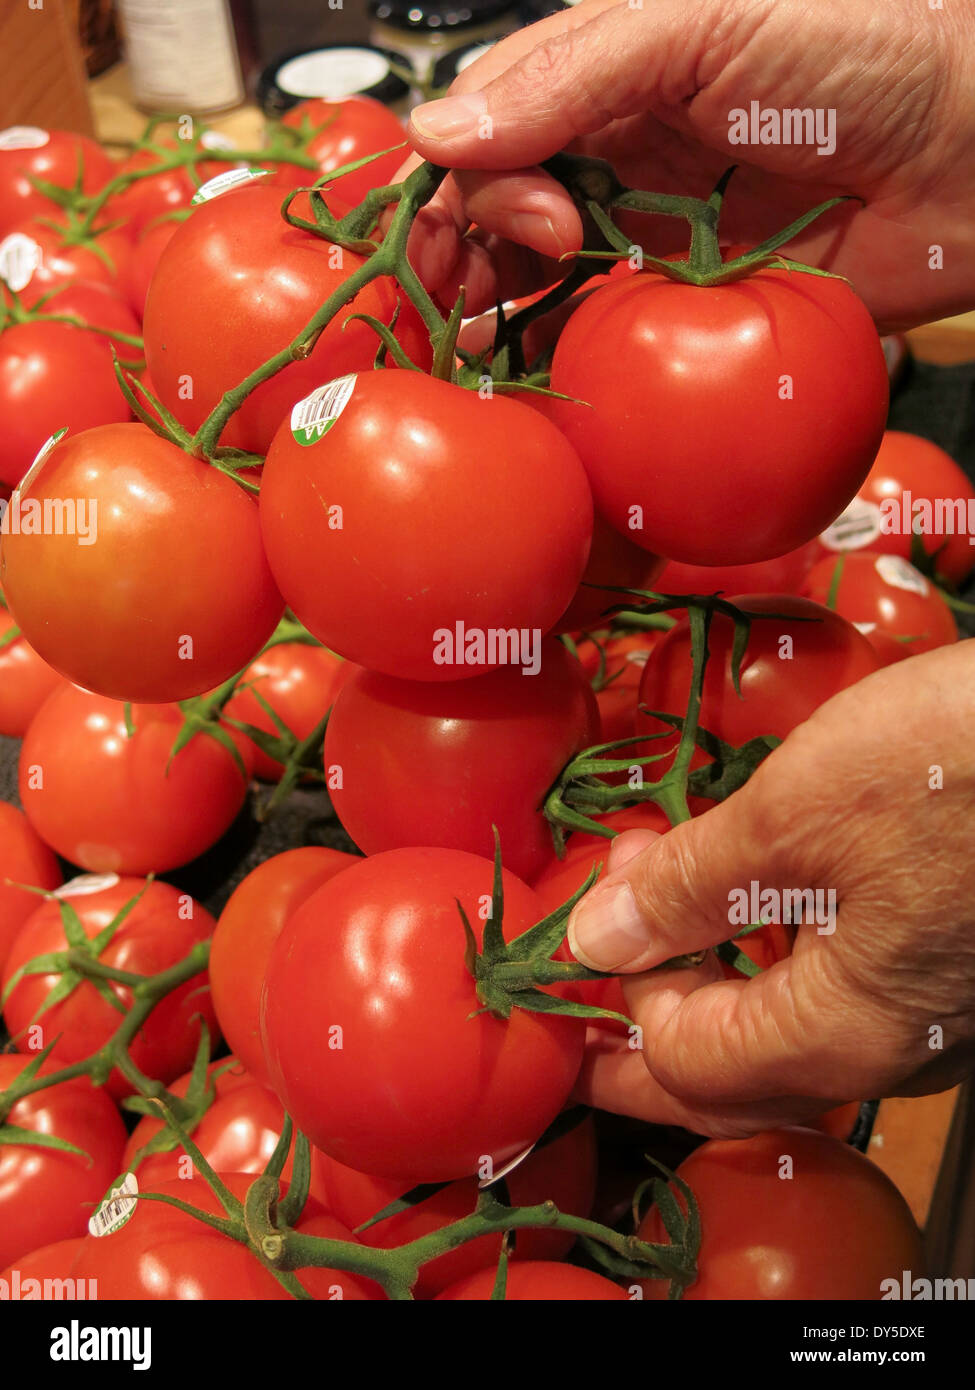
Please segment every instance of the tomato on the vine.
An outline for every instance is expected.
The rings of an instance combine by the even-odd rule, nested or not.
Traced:
[[[358,857],[325,847],[307,846],[277,854],[257,866],[237,886],[220,915],[213,937],[209,968],[213,1001],[221,1030],[229,1046],[251,1074],[266,1085],[270,1085],[260,1035],[260,1002],[267,965],[273,945],[291,914],[321,886],[342,871],[359,862]]]
[[[0,801],[0,969],[2,969],[12,943],[23,922],[35,911],[39,903],[38,896],[17,885],[53,890],[61,884],[63,876],[53,852],[36,834],[22,811],[7,802]]]
[[[241,755],[239,767],[230,749],[207,731],[197,732],[173,758],[172,749],[185,720],[178,705],[133,705],[129,712],[130,734],[124,704],[65,683],[45,701],[28,728],[20,753],[19,792],[28,820],[40,836],[68,860],[92,872],[160,873],[190,862],[215,843],[231,824],[245,803],[252,754],[249,742],[234,730],[222,730]]]
[[[276,185],[287,188],[309,186],[320,176],[370,155],[391,152],[335,180],[325,188],[334,188],[340,197],[351,206],[359,204],[370,190],[390,183],[410,151],[405,147],[406,133],[398,118],[382,102],[360,94],[337,101],[314,98],[300,102],[282,117],[282,124],[289,128],[307,131],[311,134],[304,151],[318,163],[318,172],[285,162],[280,165],[274,179]]]
[[[39,656],[20,633],[9,612],[0,608],[0,734],[10,737],[23,737],[32,718],[54,688],[62,683],[63,678]]]
[[[81,192],[86,195],[94,195],[112,178],[119,167],[94,139],[77,133],[26,126],[16,126],[0,131],[0,238],[19,222],[35,216],[57,216],[61,210],[58,204],[33,184],[31,180],[39,180],[65,190],[73,188],[81,174]]]
[[[297,1125],[324,1153],[357,1170],[417,1182],[451,1179],[502,1166],[536,1141],[564,1106],[581,1064],[585,1031],[582,1019],[515,1008],[506,1020],[482,1009],[465,958],[465,933],[458,906],[462,905],[478,944],[490,909],[493,868],[491,861],[455,850],[420,848],[377,853],[325,884],[289,918],[271,953],[262,1002],[262,1034],[271,1083]],[[509,942],[545,916],[533,891],[504,870],[504,935]]]
[[[139,321],[118,289],[107,286],[83,282],[73,282],[56,289],[35,307],[41,313],[56,316],[71,316],[91,326],[87,336],[115,345],[119,358],[123,361],[141,359],[141,350],[137,346],[120,341],[113,335],[119,333],[139,337],[141,331]]]
[[[127,905],[132,904],[98,958],[106,966],[140,975],[154,975],[178,963],[213,932],[214,919],[200,904],[167,883],[114,875],[80,877],[40,904],[22,925],[14,940],[3,972],[4,1018],[14,1044],[23,1052],[36,1048],[38,1040],[53,1041],[49,1059],[64,1066],[88,1057],[109,1040],[133,1001],[132,987],[115,981],[106,982],[116,1003],[110,1004],[91,981],[82,980],[69,994],[44,1008],[47,997],[63,977],[55,971],[19,976],[20,968],[37,957],[70,949],[60,903],[73,909],[88,940],[97,937]],[[168,1082],[188,1069],[196,1052],[202,1023],[207,1027],[212,1042],[219,1037],[204,970],[169,992],[158,1002],[129,1046],[130,1059],[152,1078]],[[115,1067],[105,1086],[116,1098],[133,1092],[133,1084]]]
[[[112,228],[85,233],[62,220],[56,221],[44,217],[17,224],[0,245],[0,258],[4,256],[3,247],[16,236],[23,240],[17,251],[30,273],[24,284],[20,275],[10,285],[18,292],[25,307],[34,307],[41,298],[60,286],[78,282],[98,284],[117,290],[123,281],[131,255],[131,241],[122,229]]]
[[[877,631],[895,638],[908,638],[901,644],[903,657],[930,650],[956,641],[959,633],[951,610],[939,590],[908,561],[896,554],[855,551],[844,555],[826,557],[815,565],[806,579],[802,592],[820,604],[826,604],[832,597],[835,610],[858,628],[872,644]]]
[[[592,534],[592,503],[583,467],[562,434],[536,411],[500,395],[488,397],[409,371],[362,373],[331,384],[331,425],[302,427],[285,417],[266,457],[260,500],[262,528],[269,561],[289,605],[313,635],[348,659],[392,676],[425,681],[471,678],[498,664],[528,664],[523,648],[553,628],[574,595],[587,558]]]
[[[153,144],[157,149],[137,149],[117,167],[116,175],[135,173],[141,175],[107,200],[104,209],[105,220],[122,222],[131,237],[138,239],[152,221],[169,213],[189,207],[198,187],[235,166],[224,158],[201,159],[192,166],[184,165],[151,173],[146,172],[164,164],[168,158],[183,151],[189,142],[178,135],[153,132]],[[196,152],[210,147],[214,154],[233,154],[232,146],[224,152],[222,137],[210,132],[192,142]],[[210,145],[215,139],[221,143]]]
[[[211,690],[245,666],[262,647],[282,615],[284,603],[275,586],[262,548],[256,504],[229,476],[153,433],[146,425],[133,423],[89,429],[59,441],[20,491],[21,514],[69,510],[73,531],[63,519],[60,530],[9,530],[0,540],[0,575],[12,614],[38,653],[71,681],[112,698],[145,702],[181,700]]]
[[[678,283],[650,270],[598,288],[572,315],[556,346],[551,375],[552,389],[587,404],[552,403],[561,424],[586,466],[598,511],[627,538],[669,558],[693,565],[744,564],[773,558],[808,541],[836,515],[862,484],[881,441],[888,403],[888,377],[879,338],[867,310],[844,280],[767,267],[737,282],[709,287]]]
[[[448,683],[398,680],[374,671],[361,670],[338,695],[325,733],[324,764],[332,803],[347,832],[365,854],[419,844],[434,845],[490,856],[493,851],[493,825],[499,830],[506,865],[525,878],[536,872],[551,855],[552,837],[540,806],[566,761],[599,738],[599,724],[595,699],[578,662],[554,639],[540,645],[541,667],[533,676],[511,666],[472,679]]]
[[[692,1300],[879,1300],[884,1292],[883,1280],[894,1279],[900,1289],[903,1271],[921,1272],[925,1266],[920,1234],[903,1196],[880,1169],[862,1154],[836,1138],[805,1128],[771,1130],[748,1139],[705,1142],[676,1171],[692,1190],[700,1211],[701,1237],[697,1280],[686,1288],[682,1297]],[[638,1237],[655,1243],[667,1239],[656,1207],[642,1221]],[[667,1279],[643,1281],[644,1298],[661,1299],[667,1297]]]
[[[628,1301],[628,1295],[622,1287],[604,1276],[583,1268],[551,1261],[533,1261],[508,1265],[504,1299],[509,1301]],[[495,1286],[496,1270],[481,1271],[459,1281],[439,1294],[437,1301],[490,1300]]]
[[[668,560],[654,587],[657,592],[672,594],[708,594],[719,592],[726,596],[735,593],[799,593],[804,579],[821,552],[819,540],[815,539],[776,558],[745,565],[687,565]]]

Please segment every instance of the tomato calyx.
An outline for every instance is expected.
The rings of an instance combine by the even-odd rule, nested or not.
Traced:
[[[679,1300],[686,1286],[694,1282],[698,1274],[697,1265],[702,1233],[699,1207],[691,1188],[682,1178],[648,1154],[644,1159],[655,1168],[661,1176],[653,1176],[640,1183],[633,1196],[631,1207],[634,1227],[639,1228],[642,1219],[644,1199],[649,1196],[659,1212],[668,1239],[667,1243],[646,1243],[634,1238],[638,1245],[648,1245],[653,1252],[654,1269],[649,1277],[669,1279],[668,1299]],[[600,1247],[584,1239],[587,1250],[609,1273],[636,1278],[647,1278],[645,1265],[622,1260],[604,1247]],[[686,1209],[682,1208],[671,1187],[677,1189]]]
[[[236,1058],[230,1058],[213,1068],[209,1067],[211,1040],[205,1020],[200,1020],[200,1035],[188,1086],[183,1096],[175,1095],[163,1086],[157,1095],[147,1096],[137,1093],[123,1098],[120,1103],[122,1109],[137,1115],[162,1118],[164,1105],[189,1134],[193,1132],[216,1099],[215,1081],[226,1071],[238,1065]],[[179,1138],[175,1131],[164,1122],[162,1128],[137,1150],[130,1165],[130,1171],[135,1171],[145,1158],[155,1154],[171,1152],[179,1148]]]
[[[87,321],[75,315],[46,311],[44,306],[64,288],[57,287],[40,298],[29,308],[22,303],[21,295],[5,286],[4,295],[0,302],[0,331],[9,327],[35,322],[61,324],[99,335],[113,342],[120,342],[132,347],[138,352],[138,359],[129,365],[141,364],[143,360],[143,340],[141,336],[126,333],[120,330],[107,328]]]

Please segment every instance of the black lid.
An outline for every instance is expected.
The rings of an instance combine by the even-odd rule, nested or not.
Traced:
[[[432,76],[434,88],[446,88],[466,66],[491,48],[499,40],[480,40],[457,47],[442,56],[435,64]]]
[[[363,84],[343,95],[365,95],[389,105],[400,100],[409,93],[409,84],[387,67],[383,72],[381,60],[412,71],[412,65],[406,56],[365,42],[360,44],[342,43],[318,44],[311,48],[294,50],[279,57],[262,71],[257,83],[256,98],[265,115],[273,118],[281,115],[304,100],[318,96],[333,100],[340,100],[323,80],[321,85],[326,90],[315,90],[315,57],[324,54],[323,63],[334,69],[340,66],[342,53],[346,53],[350,82],[356,82],[355,66],[361,66]],[[287,71],[293,63],[295,69]]]
[[[415,31],[435,32],[446,29],[454,30],[465,26],[481,24],[516,10],[516,0],[415,0],[370,0],[369,10],[374,19],[398,28]]]

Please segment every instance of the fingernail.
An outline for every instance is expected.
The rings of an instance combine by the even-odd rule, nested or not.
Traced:
[[[535,213],[513,213],[507,219],[508,238],[548,256],[559,257],[567,248],[550,217]]]
[[[568,925],[569,948],[580,962],[598,970],[613,970],[632,961],[646,950],[650,937],[647,925],[638,908],[634,894],[628,882],[624,881],[598,885],[586,895],[572,911]]]
[[[487,104],[484,93],[472,93],[440,99],[418,106],[411,112],[411,123],[421,137],[438,140],[449,140],[476,132],[480,119],[486,114]]]

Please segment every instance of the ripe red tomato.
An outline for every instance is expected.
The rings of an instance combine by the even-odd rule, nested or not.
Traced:
[[[537,1140],[565,1104],[581,1064],[585,1030],[582,1019],[514,1009],[507,1021],[481,1010],[465,960],[465,938],[457,904],[462,903],[478,942],[489,910],[493,865],[487,860],[451,849],[400,849],[368,858],[323,886],[290,917],[271,954],[262,1003],[262,1035],[272,1085],[297,1125],[326,1154],[357,1170],[417,1182],[451,1179],[478,1172],[489,1160],[495,1171]],[[522,882],[504,871],[505,935],[509,941],[543,917],[538,899]]]
[[[340,690],[359,669],[326,648],[299,642],[287,643],[281,642],[259,655],[242,675],[243,688],[231,698],[224,710],[227,716],[276,735],[278,731],[272,719],[259,702],[255,692],[259,693],[300,741],[306,738],[319,723]],[[282,777],[283,765],[262,751],[254,744],[254,769],[256,777],[273,782]]]
[[[250,1074],[233,1058],[224,1058],[209,1065],[215,1097],[196,1127],[188,1129],[196,1146],[215,1172],[262,1173],[280,1138],[284,1122],[284,1110],[273,1092]],[[138,1154],[164,1127],[164,1120],[149,1115],[142,1117],[129,1137],[122,1159],[122,1169],[136,1171],[141,1191],[155,1191],[162,1184],[191,1177],[195,1172],[194,1162],[178,1141],[172,1150],[147,1154],[136,1164]],[[324,1205],[329,1205],[325,1197],[326,1158],[312,1147],[310,1193]],[[174,1096],[185,1097],[192,1077],[188,1072],[166,1087]],[[292,1179],[293,1147],[281,1176],[286,1184]]]
[[[676,1170],[690,1187],[699,1205],[702,1233],[697,1279],[683,1295],[690,1300],[879,1300],[884,1279],[895,1278],[900,1287],[902,1271],[925,1269],[920,1234],[901,1193],[869,1159],[839,1140],[811,1129],[773,1130],[744,1140],[707,1141]],[[667,1240],[656,1208],[642,1222],[637,1235],[653,1243]],[[643,1281],[644,1298],[661,1299],[667,1297],[668,1280]]]
[[[246,1300],[279,1301],[292,1297],[246,1246],[177,1208],[159,1202],[138,1200],[130,1219],[118,1229],[99,1237],[87,1235],[73,1269],[74,1277],[96,1280],[100,1300],[146,1301],[151,1300]],[[307,1267],[296,1272],[299,1281],[313,1297],[323,1300],[363,1300],[384,1297],[376,1284],[343,1271]],[[224,1209],[204,1178],[196,1177],[162,1184],[158,1190],[212,1215],[224,1216]],[[303,1234],[357,1243],[356,1238],[313,1199],[309,1200],[295,1229]],[[222,1181],[242,1201],[253,1179],[250,1174],[221,1174]]]
[[[508,1265],[505,1296],[507,1301],[628,1301],[628,1295],[620,1286],[603,1276],[582,1268],[551,1261],[535,1261]],[[439,1301],[490,1300],[496,1281],[496,1269],[485,1269],[456,1283],[437,1296]]]
[[[0,1281],[5,1281],[13,1299],[12,1283],[16,1281],[19,1292],[18,1297],[24,1299],[59,1298],[67,1295],[56,1290],[71,1287],[61,1282],[70,1278],[72,1265],[81,1247],[83,1237],[78,1236],[45,1245],[15,1259],[13,1263],[0,1273]],[[39,1284],[27,1283],[35,1279]]]
[[[15,279],[5,276],[10,287],[18,291],[22,303],[29,308],[57,287],[76,282],[99,284],[116,290],[124,279],[131,252],[130,238],[120,229],[111,229],[84,235],[69,228],[63,220],[44,217],[17,223],[0,246],[0,261],[4,255],[4,247],[16,236],[34,245],[21,247],[18,254],[27,257],[27,266],[34,265],[25,284],[19,275]]]
[[[804,598],[784,594],[732,597],[734,605],[749,612],[775,612],[785,617],[754,620],[741,668],[741,699],[733,688],[730,661],[734,629],[731,619],[719,613],[713,618],[709,637],[710,658],[705,673],[699,725],[735,746],[764,734],[782,738],[834,694],[878,669],[878,661],[867,639],[841,616]],[[641,707],[685,716],[691,673],[689,625],[685,617],[658,642],[646,665],[639,693]],[[637,732],[660,733],[666,726],[649,714],[637,713]],[[661,738],[651,746],[657,752],[665,752],[677,742],[676,732],[672,740]]]
[[[868,476],[849,506],[819,539],[829,552],[864,549],[911,559],[912,527],[916,527],[927,555],[937,554],[936,572],[956,585],[961,585],[975,565],[975,551],[969,539],[975,530],[975,488],[969,478],[946,452],[927,440],[906,432],[887,430]]]
[[[142,893],[99,956],[103,963],[116,969],[146,975],[155,974],[181,961],[196,943],[207,939],[215,926],[211,915],[188,895],[163,882],[107,875],[79,878],[59,891],[59,897],[45,900],[23,924],[12,945],[4,970],[3,989],[7,988],[20,966],[36,957],[68,949],[59,902],[68,902],[75,910],[89,939],[96,937],[137,894]],[[3,1012],[13,1043],[22,1051],[37,1048],[41,1033],[45,1042],[56,1039],[49,1057],[64,1066],[92,1055],[115,1032],[123,1015],[85,980],[76,989],[37,1018],[48,994],[61,977],[54,973],[25,975],[9,994]],[[197,1049],[202,1018],[213,1040],[219,1037],[204,970],[160,999],[128,1049],[133,1062],[151,1077],[167,1083],[189,1068]],[[105,1086],[116,1098],[132,1093],[133,1087],[116,1068]],[[108,987],[127,1011],[133,1000],[131,988],[111,981]]]
[[[793,550],[773,559],[746,565],[724,566],[697,566],[668,561],[655,586],[658,592],[673,594],[746,593],[799,593],[806,575],[821,553],[819,540],[812,540]]]
[[[5,1123],[38,1133],[56,1136],[83,1151],[78,1153],[5,1141],[0,1147],[0,1265],[6,1266],[45,1245],[84,1234],[93,1204],[98,1202],[118,1172],[127,1133],[115,1105],[105,1091],[95,1089],[85,1077],[57,1083],[18,1100],[5,1117]],[[0,1098],[31,1061],[20,1055],[0,1054]],[[44,1061],[39,1075],[53,1074],[58,1067]]]
[[[599,724],[595,701],[580,666],[559,642],[544,642],[539,674],[525,675],[515,667],[496,670],[472,681],[436,682],[400,681],[373,671],[360,671],[338,696],[326,732],[324,762],[332,803],[347,832],[366,855],[421,843],[492,856],[494,824],[500,832],[504,863],[523,878],[535,873],[552,854],[552,836],[539,807],[568,758],[598,740]]]
[[[336,102],[315,98],[300,102],[283,116],[282,125],[300,129],[306,122],[319,132],[312,137],[306,148],[307,153],[317,161],[320,173],[324,174],[369,155],[391,150],[389,154],[329,184],[350,207],[359,204],[371,189],[390,183],[407,155],[405,131],[398,118],[382,103],[366,96],[353,96]],[[275,185],[286,188],[308,186],[318,178],[316,172],[283,162],[274,177]]]
[[[75,532],[8,532],[0,542],[0,574],[12,614],[40,655],[70,680],[112,698],[146,702],[180,700],[212,689],[248,664],[273,631],[284,609],[262,550],[256,504],[230,477],[154,434],[146,425],[130,424],[89,429],[58,442],[21,494],[21,510],[36,500],[38,513],[71,503]],[[89,540],[82,535],[81,511],[86,515]]]
[[[528,1206],[551,1200],[562,1212],[587,1218],[592,1207],[596,1175],[596,1140],[591,1116],[531,1155],[504,1177],[511,1205]],[[359,1233],[363,1243],[382,1248],[399,1246],[463,1218],[474,1211],[479,1191],[476,1177],[456,1180],[419,1202]],[[344,1224],[354,1229],[407,1193],[416,1184],[357,1172],[321,1154],[328,1194],[327,1205]],[[481,1236],[421,1266],[413,1296],[428,1300],[458,1280],[497,1263],[502,1239],[498,1236]],[[512,1256],[515,1261],[560,1259],[573,1245],[574,1235],[560,1230],[520,1229]]]
[[[842,565],[835,600],[835,610],[852,623],[871,641],[878,630],[888,635],[911,637],[911,641],[902,644],[904,657],[954,642],[959,638],[953,614],[937,588],[906,560],[897,555],[860,551],[825,558],[815,565],[806,579],[803,592],[818,603],[826,604],[838,566]]]
[[[358,857],[325,847],[309,846],[278,854],[258,865],[237,886],[220,915],[213,938],[209,969],[213,1000],[220,1026],[229,1046],[255,1078],[270,1086],[260,1035],[260,1002],[266,969],[272,948],[288,917],[319,887],[340,872],[358,862]]]
[[[205,202],[179,227],[160,257],[145,307],[144,330],[147,362],[161,400],[187,429],[196,430],[224,394],[301,332],[316,310],[363,262],[363,258],[285,223],[280,215],[281,189],[253,183]],[[396,336],[419,366],[430,366],[431,351],[418,326],[419,316],[409,303],[401,304],[394,282],[387,278],[367,285],[324,331],[309,356],[291,364],[255,390],[228,423],[220,442],[262,454],[294,404],[323,382],[346,372],[371,369],[380,342],[370,326],[348,315],[366,313],[388,324],[400,305]]]
[[[80,170],[82,174],[82,190],[87,196],[96,193],[115,173],[118,166],[92,138],[72,132],[48,131],[34,127],[20,126],[0,130],[0,236],[4,235],[20,221],[37,215],[56,216],[61,210],[46,195],[34,188],[30,179],[39,179],[62,188],[74,187]]]
[[[120,359],[135,361],[141,357],[140,348],[114,339],[114,333],[122,333],[138,337],[140,333],[140,322],[117,290],[106,286],[75,281],[56,290],[42,303],[42,312],[46,314],[72,316],[96,328],[105,330],[103,341],[115,344]],[[98,339],[101,335],[92,333],[88,335]]]
[[[148,290],[162,254],[180,225],[178,220],[169,219],[150,223],[142,233],[134,248],[125,274],[124,289],[129,303],[141,321],[144,315]]]
[[[4,643],[3,639],[17,627],[9,612],[0,609],[0,665],[0,734],[10,737],[23,737],[31,720],[41,705],[54,688],[62,683],[62,677],[40,658],[27,641],[19,635]]]
[[[561,425],[587,467],[598,511],[621,533],[650,550],[693,565],[742,564],[773,558],[806,542],[846,505],[864,479],[881,440],[888,402],[888,377],[877,332],[863,304],[844,281],[770,268],[732,284],[709,288],[680,284],[648,270],[604,286],[587,298],[571,317],[556,346],[551,375],[552,388],[588,405],[554,402]]]
[[[46,889],[56,889],[62,882],[62,874],[54,854],[38,837],[21,811],[7,802],[0,801],[0,970],[21,924],[36,910],[40,900],[37,896],[17,886],[21,884]]]
[[[235,166],[225,160],[208,159],[195,164],[196,179],[187,167],[169,169],[134,181],[107,201],[104,210],[106,220],[123,222],[130,236],[138,239],[151,221],[170,212],[189,207],[200,185]],[[188,142],[176,135],[155,131],[153,141],[163,153],[146,149],[134,151],[117,168],[118,175],[150,169],[164,162],[169,154],[182,151]],[[215,133],[210,132],[193,142],[197,149],[207,148]],[[222,146],[212,147],[217,153]]]
[[[638,546],[610,526],[597,513],[594,517],[592,544],[587,564],[575,596],[555,627],[556,632],[570,632],[603,626],[610,620],[605,617],[608,608],[626,606],[627,596],[611,592],[612,588],[654,589],[667,562]],[[630,603],[639,603],[639,598],[631,598]]]
[[[68,860],[92,872],[161,873],[191,861],[215,843],[231,824],[245,802],[248,780],[226,747],[206,733],[197,733],[170,763],[172,747],[183,726],[183,715],[177,705],[136,705],[130,710],[134,733],[127,735],[124,705],[66,683],[48,698],[30,725],[21,748],[18,789],[29,821],[41,837]],[[229,731],[241,753],[244,768],[249,770],[250,746],[242,736]]]
[[[131,420],[131,412],[116,383],[109,348],[101,336],[67,325],[38,321],[13,325],[0,332],[0,414],[4,423],[0,438],[0,480],[14,488],[27,472],[45,441],[57,430],[85,431],[92,427]]]
[[[337,418],[324,432],[307,434],[284,419],[265,462],[260,504],[263,534],[270,563],[290,607],[316,637],[351,661],[408,680],[468,679],[499,663],[527,664],[504,642],[548,633],[570,602],[586,563],[592,532],[592,503],[581,463],[557,429],[535,411],[500,396],[482,399],[475,393],[417,373],[381,371],[349,377],[331,409]],[[491,636],[500,632],[504,641],[492,646]]]

